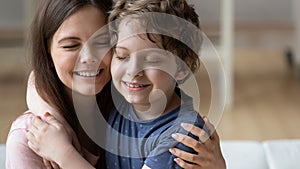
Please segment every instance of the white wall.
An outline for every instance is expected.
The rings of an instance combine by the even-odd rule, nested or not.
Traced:
[[[235,23],[239,24],[240,23],[272,23],[276,22],[281,23],[292,23],[292,7],[291,0],[234,0],[235,18]],[[195,5],[199,12],[200,18],[204,22],[209,22],[218,23],[220,19],[220,5],[221,0],[187,0],[197,5]]]
[[[285,23],[292,23],[292,10],[291,0],[235,0],[235,23],[243,23],[247,22],[254,23],[266,23],[270,22],[272,23],[276,22],[284,24]],[[24,5],[26,0],[0,0],[0,29],[7,28],[21,28],[24,24],[25,20],[24,11]],[[188,0],[195,3],[200,15],[202,22],[218,23],[220,19],[220,0]]]
[[[25,0],[0,0],[0,30],[3,29],[23,29],[24,25],[24,1],[27,1]]]
[[[235,1],[236,8],[235,6],[236,12],[235,16],[236,18],[236,22],[242,22],[246,21],[251,22],[278,22],[285,23],[292,22],[292,4],[291,0],[235,0],[236,2]]]

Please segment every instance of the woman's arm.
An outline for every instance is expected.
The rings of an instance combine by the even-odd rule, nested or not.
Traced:
[[[64,126],[51,115],[49,114],[45,114],[44,121],[38,117],[34,117],[31,122],[28,128],[28,131],[26,135],[28,139],[28,144],[31,149],[39,155],[47,159],[48,160],[56,162],[61,168],[68,169],[79,169],[86,168],[84,169],[95,168],[91,164],[82,157],[80,153],[76,150],[72,144],[72,139],[68,135]]]
[[[226,164],[221,151],[219,137],[214,127],[208,120],[205,116],[204,119],[205,125],[210,133],[209,135],[203,130],[191,124],[183,124],[182,127],[186,130],[199,137],[199,140],[196,140],[186,135],[178,133],[172,135],[173,138],[187,146],[193,148],[199,154],[194,154],[188,153],[179,149],[175,148],[170,149],[170,152],[179,158],[175,158],[176,163],[183,168],[188,169],[197,169],[195,168],[204,169],[226,169]],[[186,163],[188,162],[194,163],[195,164]]]

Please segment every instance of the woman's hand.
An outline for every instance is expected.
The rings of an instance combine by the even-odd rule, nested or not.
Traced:
[[[46,113],[44,121],[39,117],[34,117],[28,127],[28,131],[26,134],[28,140],[28,144],[31,149],[36,153],[45,159],[44,162],[49,169],[49,165],[51,164],[53,168],[58,166],[53,162],[57,162],[60,160],[65,158],[69,151],[73,150],[74,148],[72,144],[72,138],[68,134],[66,130],[62,124],[57,121],[54,117]],[[49,160],[48,162],[45,160]]]
[[[226,164],[220,149],[220,142],[219,137],[214,127],[208,120],[205,116],[204,119],[205,125],[208,130],[209,135],[203,130],[191,124],[183,123],[182,126],[184,129],[199,137],[199,140],[196,140],[189,136],[178,133],[172,135],[173,138],[187,146],[193,148],[199,154],[191,154],[176,148],[171,148],[170,151],[173,155],[178,156],[174,160],[177,164],[183,168],[190,169],[226,169]]]

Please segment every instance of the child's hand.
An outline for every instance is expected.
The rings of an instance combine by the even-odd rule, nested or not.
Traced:
[[[176,140],[184,144],[189,147],[193,148],[193,149],[200,154],[193,154],[185,152],[176,148],[170,149],[170,152],[179,158],[174,159],[176,163],[183,168],[190,169],[188,168],[211,169],[226,169],[226,164],[220,149],[220,142],[219,137],[213,125],[209,122],[207,118],[204,118],[205,124],[209,132],[209,135],[203,130],[191,124],[186,124],[181,126],[186,130],[199,137],[199,140],[196,140],[189,136],[178,133],[176,133]],[[195,164],[190,164],[184,161],[191,162]]]
[[[46,167],[46,169],[62,169],[58,166],[59,165],[54,162],[50,161],[49,161],[45,159],[43,159],[43,162]]]
[[[60,160],[64,159],[67,154],[69,151],[74,149],[73,145],[72,144],[72,140],[69,136],[64,126],[60,123],[52,116],[50,114],[46,114],[45,117],[45,121],[44,121],[39,117],[34,117],[28,127],[28,131],[26,135],[28,140],[28,144],[31,149],[36,153],[42,157],[48,160],[53,161],[58,163]]]

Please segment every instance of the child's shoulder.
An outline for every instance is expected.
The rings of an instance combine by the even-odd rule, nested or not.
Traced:
[[[178,114],[177,120],[176,118],[177,123],[187,123],[196,124],[200,122],[201,123],[203,123],[203,119],[199,112],[198,112],[194,110],[189,110],[191,111],[180,111]]]

